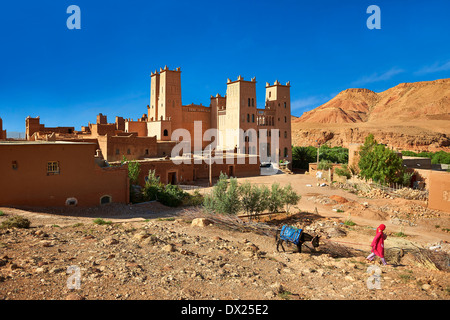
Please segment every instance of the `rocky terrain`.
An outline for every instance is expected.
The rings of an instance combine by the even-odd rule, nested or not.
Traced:
[[[372,133],[379,142],[398,149],[417,151],[427,151],[450,150],[450,78],[433,81],[410,83],[402,83],[383,92],[377,93],[367,89],[348,89],[343,91],[326,103],[304,114],[300,118],[292,117],[292,137],[294,145],[303,146],[314,145],[326,143],[332,146],[347,146],[351,143],[362,143],[367,135]]]
[[[389,206],[386,199],[366,199],[339,189],[308,187],[297,207],[297,215],[278,214],[263,218],[258,224],[243,220],[242,224],[221,223],[220,215],[212,218],[194,210],[170,209],[154,203],[133,206],[112,205],[86,210],[71,208],[68,212],[7,208],[1,208],[0,222],[14,216],[24,216],[32,222],[30,228],[0,229],[0,299],[16,300],[21,299],[71,299],[100,300],[188,299],[193,300],[234,299],[280,300],[287,299],[381,299],[421,299],[446,300],[450,298],[450,279],[448,275],[448,255],[450,247],[446,240],[436,242],[436,239],[448,239],[448,214],[429,211],[422,207],[430,216],[422,216],[417,208],[422,202],[407,200],[397,200]],[[286,247],[286,252],[276,252],[273,232],[284,223],[304,228],[305,232],[322,235],[318,252],[313,252],[306,246],[300,255],[291,247]],[[387,259],[389,266],[381,266],[378,259],[373,265],[365,261],[374,232],[374,228],[381,220],[388,225]],[[400,237],[396,235],[394,216],[395,210],[408,207],[418,215],[414,225],[403,229],[408,236]],[[374,283],[374,271],[370,266],[379,267],[379,289],[368,286],[368,282]],[[356,224],[344,224],[351,214]],[[79,288],[74,288],[76,276],[79,271]],[[283,175],[280,179],[291,179],[299,175]],[[427,250],[430,240],[437,250]],[[94,219],[100,217],[105,224],[94,223]],[[257,229],[258,225],[263,223],[268,229]],[[264,177],[252,178],[260,183]],[[302,185],[310,180],[301,181]]]

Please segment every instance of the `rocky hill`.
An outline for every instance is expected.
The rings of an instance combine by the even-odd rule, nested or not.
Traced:
[[[347,146],[351,143],[361,143],[368,134],[372,133],[378,141],[398,149],[418,151],[425,151],[450,150],[450,78],[433,81],[410,83],[403,83],[379,93],[366,89],[348,89],[341,92],[335,97],[326,103],[304,114],[300,118],[292,117],[292,130],[293,144],[303,146],[327,143],[332,146]]]

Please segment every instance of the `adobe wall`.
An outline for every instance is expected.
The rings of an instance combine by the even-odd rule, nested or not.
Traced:
[[[189,131],[191,138],[191,148],[193,151],[195,134],[194,128],[196,120],[197,121],[201,122],[201,135],[200,139],[202,142],[202,148],[204,148],[210,144],[210,141],[203,141],[203,136],[204,138],[205,131],[211,128],[211,109],[212,108],[198,105],[188,105],[182,107],[182,114],[183,128]]]
[[[450,173],[443,171],[433,171],[430,173],[429,184],[429,194],[428,207],[432,209],[440,210],[450,212]]]
[[[48,206],[63,207],[68,198],[76,198],[79,206],[96,206],[100,204],[100,198],[105,195],[111,196],[113,202],[128,203],[129,199],[128,174],[125,168],[103,169],[95,164],[94,157],[96,145],[85,143],[0,143],[0,165],[2,178],[0,182],[0,205],[7,206],[29,206],[44,207]],[[47,167],[49,161],[58,161],[60,170],[59,174],[48,174]]]
[[[126,121],[125,124],[125,131],[130,133],[131,132],[135,132],[140,137],[146,137],[147,135],[147,122],[139,121]]]
[[[197,179],[209,179],[209,165],[203,161],[202,163],[196,164],[192,161],[188,163],[175,164],[172,160],[144,160],[139,161],[141,170],[138,181],[140,185],[145,185],[145,178],[148,174],[150,170],[155,170],[155,174],[160,177],[160,181],[165,184],[169,183],[169,173],[174,172],[176,175],[177,184],[189,183],[194,181]],[[217,178],[220,174],[222,172],[230,176],[230,172],[235,177],[260,176],[260,164],[258,160],[256,164],[251,164],[247,156],[244,164],[237,164],[235,159],[234,163],[227,164],[225,158],[222,164],[212,163],[212,177]]]

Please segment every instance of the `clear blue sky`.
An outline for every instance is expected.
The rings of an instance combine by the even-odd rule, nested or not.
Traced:
[[[209,105],[210,95],[225,94],[227,78],[236,79],[239,74],[246,79],[256,76],[258,107],[264,107],[265,82],[291,82],[292,114],[297,116],[327,101],[339,92],[351,87],[363,87],[379,92],[403,82],[432,80],[450,77],[450,1],[442,0],[414,1],[367,1],[363,0],[347,1],[254,0],[158,1],[35,0],[2,2],[0,10],[0,115],[8,131],[24,131],[26,116],[41,116],[41,122],[48,126],[74,126],[76,130],[89,122],[95,122],[97,113],[107,114],[109,122],[113,122],[116,115],[135,119],[145,113],[149,98],[150,72],[166,65],[170,68],[182,67],[182,104],[199,103]],[[81,30],[70,30],[66,27],[67,7],[73,4],[81,8]],[[366,25],[368,5],[377,4],[381,10],[381,30],[369,30]]]

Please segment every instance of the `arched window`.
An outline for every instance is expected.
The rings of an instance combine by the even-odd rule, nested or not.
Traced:
[[[285,131],[284,134],[284,138],[287,138],[287,131]]]
[[[166,128],[163,132],[163,136],[168,136],[168,131]]]
[[[252,114],[252,121],[254,124],[255,120],[255,116],[256,115]]]
[[[288,157],[288,148],[284,148],[284,156],[285,158]]]
[[[251,104],[251,100],[252,99],[248,98],[248,105],[250,108]]]
[[[247,122],[250,122],[250,116],[251,115],[247,114]]]

